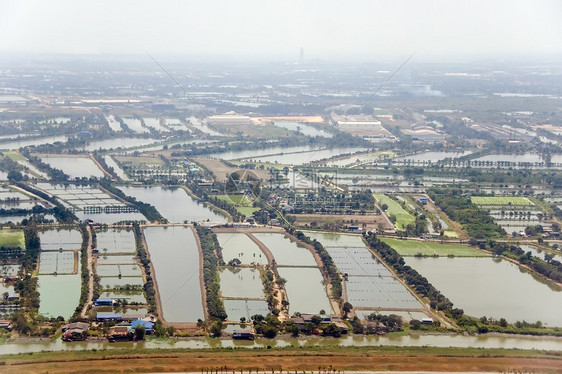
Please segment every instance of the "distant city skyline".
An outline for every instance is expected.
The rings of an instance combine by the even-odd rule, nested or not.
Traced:
[[[403,59],[415,52],[419,60],[454,60],[484,57],[509,58],[516,56],[529,57],[535,55],[562,56],[562,2],[557,0],[425,1],[401,0],[392,2],[356,0],[344,2],[332,0],[320,1],[176,1],[76,1],[60,0],[46,1],[28,0],[16,1],[0,0],[0,54],[26,53],[34,54],[143,54],[212,57],[230,56],[234,58],[268,60],[279,58],[299,61],[303,55],[306,60],[325,59]]]

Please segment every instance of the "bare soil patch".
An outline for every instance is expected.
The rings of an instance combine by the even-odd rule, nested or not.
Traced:
[[[364,229],[368,231],[373,231],[379,228],[379,224],[384,230],[393,228],[385,218],[383,215],[370,214],[360,215],[362,214],[346,215],[318,214],[293,214],[292,217],[296,218],[295,224],[296,226],[317,227],[323,227],[326,225],[338,225],[359,226],[360,229]]]
[[[452,372],[465,371],[558,373],[562,364],[560,356],[536,354],[535,357],[521,353],[493,354],[483,351],[479,354],[463,354],[461,350],[450,350],[442,349],[442,354],[430,349],[426,354],[423,349],[411,351],[406,347],[402,353],[395,349],[336,349],[287,351],[283,350],[259,351],[177,351],[166,353],[161,351],[153,354],[111,354],[107,352],[84,352],[78,353],[62,352],[43,355],[39,354],[34,357],[10,357],[2,368],[2,373],[43,373],[47,372],[66,373],[92,373],[201,372],[206,370],[222,368],[224,372],[236,371],[286,371],[293,370],[317,372],[321,368],[329,368],[337,370],[373,371],[421,371]]]

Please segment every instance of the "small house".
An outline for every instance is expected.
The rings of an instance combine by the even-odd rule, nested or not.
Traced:
[[[98,299],[94,301],[94,306],[112,306],[115,304],[115,300],[113,299],[104,299],[98,298]]]
[[[130,327],[128,326],[115,326],[110,329],[108,333],[108,341],[113,342],[117,340],[132,340],[134,334]]]
[[[134,331],[135,330],[137,326],[143,326],[145,329],[146,334],[152,334],[153,330],[154,323],[150,321],[142,320],[136,320],[131,322],[131,327]]]
[[[80,322],[76,322],[63,326],[62,331],[63,331],[62,340],[67,341],[76,341],[85,340],[89,329],[90,325],[89,323]]]
[[[418,199],[419,203],[421,203],[423,205],[427,205],[428,201],[428,198],[423,196]]]
[[[232,338],[238,340],[253,340],[255,339],[255,335],[252,331],[248,330],[235,330],[232,335]]]
[[[12,329],[12,324],[10,320],[0,320],[0,329],[5,329],[3,330],[11,331]]]

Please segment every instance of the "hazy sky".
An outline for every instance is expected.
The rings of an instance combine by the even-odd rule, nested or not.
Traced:
[[[254,58],[260,56],[266,59],[281,57],[298,59],[301,46],[307,58],[363,58],[367,59],[392,58],[401,59],[415,52],[422,59],[448,59],[478,57],[486,55],[501,56],[544,54],[562,55],[562,0],[472,0],[468,1],[442,0],[337,1],[333,0],[303,1],[224,1],[210,0],[186,1],[50,0],[0,0],[0,53],[18,52],[39,53],[107,53],[132,54],[148,52],[154,55],[175,54],[191,56],[230,56]]]

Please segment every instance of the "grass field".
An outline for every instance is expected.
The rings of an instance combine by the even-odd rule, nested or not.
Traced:
[[[220,200],[225,201],[229,203],[237,206],[246,207],[252,207],[252,201],[245,195],[217,195],[216,197]]]
[[[387,196],[383,194],[374,194],[375,199],[376,199],[380,206],[385,203],[388,207],[386,211],[387,215],[392,215],[396,217],[396,228],[400,229],[404,229],[408,224],[415,222],[415,218],[405,210],[404,210],[400,204]]]
[[[396,347],[340,347],[326,346],[316,347],[308,346],[296,348],[292,347],[284,349],[276,348],[270,349],[224,349],[216,348],[212,350],[146,349],[81,350],[7,355],[2,355],[2,373],[10,374],[14,373],[103,373],[204,372],[208,373],[214,371],[243,373],[272,372],[311,372],[353,371],[370,372],[381,371],[490,372],[531,372],[552,373],[559,372],[562,361],[558,352],[541,351],[464,348]]]
[[[432,256],[434,255],[443,256],[453,255],[457,257],[487,257],[489,254],[474,248],[458,244],[444,244],[433,242],[426,242],[411,240],[404,240],[388,238],[382,238],[381,240],[383,241],[394,249],[402,256],[414,256],[419,253],[423,255]]]
[[[25,241],[24,234],[23,230],[8,230],[4,229],[0,231],[0,246],[7,247],[19,247],[25,250]]]
[[[472,203],[479,205],[503,205],[526,206],[530,206],[535,205],[531,200],[526,197],[518,196],[472,196],[471,199]]]
[[[246,216],[247,218],[252,217],[252,215],[254,212],[259,210],[261,208],[249,207],[236,207],[236,210],[240,213]]]
[[[252,201],[245,195],[218,195],[217,198],[235,206],[237,211],[247,217],[251,217],[253,213],[260,209],[253,207]]]
[[[25,157],[21,155],[18,151],[13,151],[9,152],[4,152],[4,155],[8,157],[14,161],[25,161],[26,159]]]

